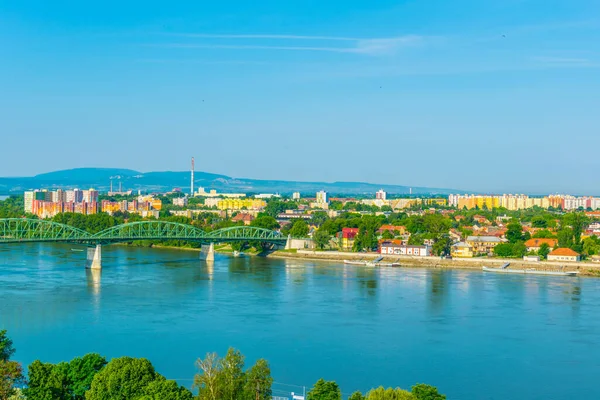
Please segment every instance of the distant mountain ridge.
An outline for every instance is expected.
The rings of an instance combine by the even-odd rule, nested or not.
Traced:
[[[0,192],[5,194],[38,188],[44,189],[77,187],[82,188],[92,187],[105,192],[109,190],[111,176],[113,180],[113,187],[117,191],[119,179],[124,190],[161,191],[167,191],[177,187],[189,193],[190,185],[190,171],[169,171],[141,172],[129,169],[109,168],[76,168],[45,173],[30,177],[0,178]],[[225,175],[195,171],[195,188],[202,187],[208,189],[215,189],[220,192],[269,193],[276,193],[287,194],[298,191],[304,194],[309,194],[323,189],[333,194],[346,194],[350,195],[371,194],[381,189],[391,194],[409,194],[411,188],[407,186],[358,182],[308,182],[277,180],[261,180],[245,178],[234,178]],[[446,194],[457,191],[451,189],[418,187],[412,187],[412,194]]]

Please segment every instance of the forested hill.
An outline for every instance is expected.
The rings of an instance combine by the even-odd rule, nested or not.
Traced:
[[[108,191],[112,177],[115,191],[120,181],[124,190],[164,191],[179,188],[185,191],[189,191],[190,185],[190,171],[175,171],[141,172],[128,169],[106,168],[79,168],[46,173],[30,177],[0,178],[0,194],[5,194],[22,191],[34,188],[70,188],[74,187],[85,188],[92,187],[102,191]],[[372,194],[381,188],[392,194],[408,194],[411,188],[406,186],[357,182],[306,182],[275,180],[263,180],[243,178],[235,178],[224,175],[197,171],[195,175],[195,186],[226,192],[242,192],[246,193],[275,192],[284,194],[298,191],[304,194],[312,193],[321,190],[336,194]],[[412,194],[447,194],[454,191],[450,189],[419,187],[412,187]]]

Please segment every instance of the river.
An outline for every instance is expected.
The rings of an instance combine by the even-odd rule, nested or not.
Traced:
[[[379,385],[409,387],[419,381],[435,385],[451,399],[553,399],[600,398],[600,387],[596,382],[600,361],[600,279],[482,274],[477,271],[347,267],[335,263],[256,258],[230,258],[219,254],[213,265],[200,262],[195,252],[117,246],[105,248],[101,275],[84,270],[84,252],[73,251],[70,245],[29,244],[25,245],[0,245],[0,328],[7,328],[17,350],[15,359],[27,364],[36,359],[55,363],[94,351],[111,358],[125,355],[149,358],[160,373],[190,387],[196,358],[214,351],[224,354],[230,345],[242,350],[250,364],[262,356],[270,361],[275,381],[274,394],[282,396],[309,386],[321,377],[337,381],[345,394]]]

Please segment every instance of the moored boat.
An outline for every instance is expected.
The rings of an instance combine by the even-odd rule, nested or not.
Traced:
[[[372,261],[360,260],[355,261],[353,260],[344,260],[344,264],[349,265],[356,265],[374,267],[394,266],[398,266],[401,264],[399,263],[390,263],[382,262],[380,261],[384,258],[381,257],[377,259]]]
[[[482,269],[485,272],[489,272],[509,274],[525,274],[542,275],[565,276],[577,276],[579,273],[579,271],[552,271],[538,270],[534,268],[522,269],[510,269],[507,267],[489,267],[483,266]]]

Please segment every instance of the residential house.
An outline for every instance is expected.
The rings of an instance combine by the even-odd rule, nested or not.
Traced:
[[[424,257],[432,255],[432,250],[431,246],[405,245],[400,244],[396,241],[384,241],[380,243],[380,247],[379,252],[384,255],[398,255],[417,256]]]
[[[474,221],[481,225],[489,225],[492,223],[485,217],[480,215],[476,215],[472,217]]]
[[[450,229],[449,233],[449,237],[451,238],[453,242],[458,242],[462,240],[462,235],[460,232],[455,229]]]
[[[567,248],[559,248],[548,254],[548,261],[563,261],[578,262],[581,258],[580,254],[571,249]]]
[[[379,228],[378,232],[380,235],[387,231],[394,235],[394,236],[399,235],[404,235],[406,232],[406,227],[402,226],[387,225],[383,225]]]
[[[526,247],[528,252],[538,252],[544,243],[548,245],[550,249],[552,249],[558,244],[558,240],[556,239],[544,238],[533,238],[526,241],[525,244]]]
[[[243,222],[245,226],[246,225],[250,225],[255,218],[254,216],[248,213],[239,213],[231,219],[234,222]]]
[[[451,256],[453,257],[460,258],[470,258],[474,256],[473,248],[471,246],[464,242],[458,242],[452,246],[451,252]]]
[[[359,232],[359,228],[343,228],[342,231],[342,239],[341,244],[342,250],[348,251],[352,250],[354,244],[355,238]]]
[[[466,239],[466,243],[473,248],[473,252],[476,254],[489,254],[493,253],[493,249],[499,244],[503,242],[502,239],[495,236],[470,236]]]

